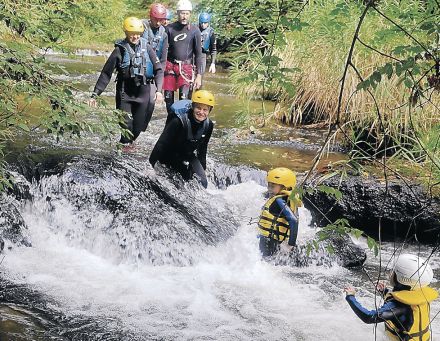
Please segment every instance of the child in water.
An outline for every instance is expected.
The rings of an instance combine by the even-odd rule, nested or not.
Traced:
[[[297,208],[302,205],[299,199],[291,200],[291,192],[296,184],[296,174],[288,168],[280,167],[269,171],[267,176],[268,190],[270,197],[264,206],[258,222],[258,228],[260,241],[259,245],[261,253],[265,257],[273,255],[280,247],[284,250],[290,252],[296,244],[298,229],[298,215]]]
[[[429,286],[433,278],[433,271],[427,260],[413,254],[401,254],[395,262],[390,278],[390,283],[393,287],[392,291],[385,289],[384,283],[378,283],[377,290],[384,295],[384,304],[379,308],[371,310],[366,309],[359,303],[355,297],[355,289],[352,287],[345,288],[347,302],[355,313],[364,323],[373,324],[384,322],[386,333],[390,340],[412,340],[429,341],[431,336],[430,325],[431,321],[430,316],[430,303],[438,297],[438,292]]]

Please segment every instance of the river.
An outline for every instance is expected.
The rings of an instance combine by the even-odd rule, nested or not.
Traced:
[[[346,269],[325,255],[319,255],[306,267],[276,266],[260,259],[254,223],[249,225],[249,220],[258,216],[264,201],[263,171],[275,166],[287,166],[299,172],[307,171],[325,132],[294,129],[275,124],[251,134],[235,129],[234,112],[248,106],[256,111],[261,104],[254,101],[244,103],[228,93],[228,74],[222,72],[205,78],[206,88],[215,92],[218,104],[211,115],[217,126],[209,152],[208,168],[224,168],[229,172],[246,172],[251,165],[256,171],[228,186],[215,186],[212,175],[207,191],[192,183],[180,186],[164,174],[155,174],[147,162],[149,151],[162,130],[166,114],[163,107],[158,108],[146,133],[141,134],[134,154],[119,155],[93,138],[75,142],[75,148],[81,147],[80,156],[66,162],[64,170],[58,174],[48,174],[37,181],[26,183],[33,199],[14,202],[27,228],[24,233],[32,247],[19,246],[8,243],[1,266],[0,340],[294,340],[384,340],[383,326],[365,325],[353,313],[345,301],[342,289],[349,284],[357,287],[360,301],[373,310],[375,304],[374,287],[362,269]],[[63,65],[69,73],[64,79],[86,92],[95,82],[104,57],[80,57],[50,56],[52,61]],[[308,211],[301,207],[298,243],[303,244],[316,234]],[[370,251],[364,268],[373,279],[379,271],[379,260]],[[383,243],[382,260],[386,262],[401,244]],[[405,245],[405,251],[428,255],[431,248]],[[440,336],[440,320],[434,317],[432,327],[434,340]],[[432,263],[436,276],[440,275],[440,257],[434,255]],[[440,301],[431,305],[432,318],[440,311]],[[332,152],[327,159],[335,162],[345,156]],[[69,141],[62,141],[52,147],[67,148]],[[111,104],[113,90],[110,86],[107,99]],[[366,243],[360,239],[359,244],[366,248]]]

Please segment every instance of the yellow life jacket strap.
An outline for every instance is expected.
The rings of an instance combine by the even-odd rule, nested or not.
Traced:
[[[412,338],[418,338],[419,340],[423,340],[423,335],[429,332],[430,331],[429,328],[430,330],[430,325],[428,325],[425,329],[415,333],[407,334]]]
[[[395,336],[397,338],[393,338],[394,341],[394,339],[399,340],[405,340],[408,334],[403,332],[399,332],[391,326],[395,326],[394,325],[390,326],[389,321],[386,321],[385,324],[385,328],[386,332],[387,332]]]

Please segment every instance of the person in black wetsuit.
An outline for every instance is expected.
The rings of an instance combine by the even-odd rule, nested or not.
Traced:
[[[92,107],[97,107],[96,97],[100,95],[105,89],[110,81],[115,68],[117,72],[116,97],[116,108],[129,113],[126,117],[125,124],[120,126],[127,129],[131,132],[132,136],[121,136],[120,142],[129,146],[132,144],[148,124],[152,113],[150,103],[152,101],[162,101],[163,97],[161,92],[163,83],[163,72],[161,64],[155,52],[143,37],[141,38],[144,28],[142,21],[134,17],[125,18],[123,26],[126,36],[126,38],[115,43],[115,48],[106,62],[96,84],[91,98],[88,103]],[[151,94],[150,87],[154,82],[157,89],[154,98]]]
[[[199,14],[199,28],[201,32],[202,54],[203,59],[202,62],[202,73],[204,73],[206,68],[207,58],[208,53],[211,58],[211,62],[208,71],[209,72],[214,74],[216,71],[216,66],[215,64],[217,52],[217,42],[214,30],[210,25],[211,20],[211,16],[208,12],[203,12]]]
[[[214,96],[209,92],[205,90],[198,90],[193,93],[192,100],[182,100],[175,103],[172,107],[174,118],[167,124],[153,149],[149,159],[150,163],[154,167],[157,161],[180,173],[185,180],[190,180],[195,173],[199,177],[202,185],[206,188],[208,184],[205,171],[206,167],[206,159],[207,147],[215,124],[207,117],[214,106]]]
[[[202,76],[202,62],[201,33],[197,26],[190,24],[189,20],[192,12],[192,3],[188,0],[180,0],[177,4],[177,17],[178,21],[166,26],[169,45],[164,80],[164,93],[168,114],[171,118],[174,115],[169,111],[174,101],[174,91],[179,90],[179,99],[189,99],[192,84],[195,90],[201,88]],[[195,67],[195,72],[192,68]]]
[[[429,286],[433,278],[433,271],[427,260],[414,254],[399,254],[394,264],[390,277],[390,283],[393,290],[388,290],[383,282],[378,282],[376,286],[377,292],[383,295],[384,302],[382,306],[371,310],[364,308],[355,297],[356,292],[354,288],[350,286],[344,289],[346,293],[346,300],[357,316],[365,323],[369,324],[384,323],[386,334],[390,340],[419,341],[429,341],[431,338],[431,327],[430,306],[431,302],[438,298],[438,292]]]

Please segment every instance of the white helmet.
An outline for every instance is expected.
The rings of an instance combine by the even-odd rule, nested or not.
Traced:
[[[412,254],[401,254],[395,262],[394,265],[394,271],[396,275],[396,279],[400,284],[410,286],[412,290],[424,287],[430,284],[433,278],[433,271],[427,260]]]
[[[178,11],[192,11],[193,9],[192,3],[188,0],[179,0],[177,4],[176,9]]]

